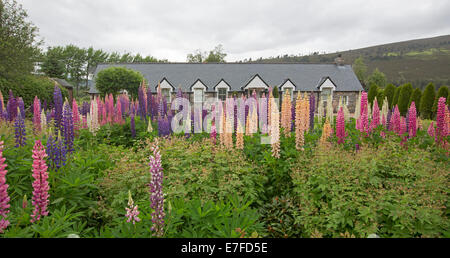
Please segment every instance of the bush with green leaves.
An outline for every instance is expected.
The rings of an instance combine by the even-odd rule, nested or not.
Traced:
[[[53,95],[55,84],[53,81],[48,78],[39,76],[29,75],[25,75],[27,76],[22,76],[13,80],[7,80],[3,78],[0,78],[0,89],[3,95],[5,104],[9,98],[10,89],[15,97],[22,97],[25,107],[29,107],[33,105],[34,97],[36,96],[40,99],[43,104],[45,100],[49,106],[53,101]],[[63,99],[68,97],[68,91],[65,87],[60,87],[63,97]]]
[[[411,95],[413,91],[412,85],[409,83],[402,86],[400,92],[399,91],[398,103],[398,107],[401,115],[404,116],[405,116],[409,108],[409,106],[408,106]]]
[[[396,86],[392,84],[388,84],[384,90],[384,96],[388,98],[387,99],[389,104],[389,109],[392,109],[393,105],[394,95],[396,90]]]
[[[416,111],[419,116],[420,112],[420,102],[422,94],[422,92],[419,88],[415,88],[412,93],[410,99],[408,106],[410,106],[413,101],[415,103]]]
[[[393,107],[396,107],[394,106],[399,104],[398,103],[400,93],[402,86],[399,86],[395,89],[393,97],[392,105],[391,109]]]
[[[420,110],[422,118],[427,119],[432,119],[434,116],[433,109],[433,104],[435,100],[436,93],[435,91],[435,87],[433,83],[429,83],[426,87],[421,97],[420,106]]]
[[[297,219],[301,221],[304,228],[304,236],[339,237],[351,235],[358,237],[365,237],[374,233],[382,237],[448,237],[449,220],[447,215],[448,193],[447,179],[448,162],[434,162],[432,152],[415,148],[406,149],[393,141],[388,141],[376,150],[363,145],[360,151],[356,153],[342,151],[339,147],[327,148],[315,151],[313,157],[299,156],[296,167],[292,171],[293,181],[295,185],[294,192],[299,198],[299,214]]]
[[[95,83],[96,87],[99,91],[101,96],[111,93],[115,96],[122,90],[126,90],[130,93],[132,97],[136,98],[138,94],[138,89],[140,85],[144,79],[143,75],[139,72],[134,70],[123,67],[110,67],[100,71],[96,76]]]
[[[449,92],[448,87],[444,85],[439,88],[433,104],[433,113],[435,114],[437,111],[437,107],[439,98],[443,97],[447,99],[449,94]],[[447,101],[446,101],[447,103],[449,102]]]
[[[369,89],[368,96],[368,102],[370,105],[372,107],[374,99],[377,97],[378,93],[378,86],[375,84],[371,84]]]

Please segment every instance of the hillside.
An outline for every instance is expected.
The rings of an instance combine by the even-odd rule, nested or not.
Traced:
[[[353,63],[356,58],[362,56],[370,74],[376,68],[386,74],[388,81],[397,84],[401,84],[407,82],[411,82],[416,87],[423,88],[427,83],[431,81],[438,85],[450,85],[450,35],[405,41],[340,52],[325,54],[312,53],[311,55],[301,56],[286,55],[268,58],[261,58],[253,62],[283,62],[326,63],[333,62],[335,57],[340,53],[344,59],[345,63]]]

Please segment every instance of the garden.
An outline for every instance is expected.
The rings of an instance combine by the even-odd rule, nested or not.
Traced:
[[[224,102],[217,101],[209,110],[205,105],[199,109],[186,106],[186,94],[180,91],[170,104],[160,91],[154,95],[143,82],[135,98],[124,94],[109,94],[79,103],[65,99],[59,87],[55,86],[53,96],[44,100],[36,97],[0,94],[0,238],[63,238],[68,237],[99,238],[363,238],[376,236],[384,238],[399,237],[450,237],[449,210],[449,154],[450,114],[447,97],[437,97],[436,112],[425,119],[421,118],[414,100],[406,103],[406,109],[390,104],[388,98],[372,98],[364,91],[358,96],[354,115],[341,99],[335,115],[330,100],[317,99],[309,92],[299,92],[293,101],[279,101],[275,88],[260,98],[256,96],[227,98]],[[285,92],[282,100],[290,100],[289,92]]]

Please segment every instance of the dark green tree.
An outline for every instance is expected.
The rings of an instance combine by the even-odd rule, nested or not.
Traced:
[[[392,107],[396,107],[394,106],[398,104],[399,94],[401,90],[402,86],[399,86],[395,89],[394,94],[394,95],[392,103]]]
[[[385,97],[384,92],[384,90],[379,89],[376,97],[379,108],[381,109],[383,105]]]
[[[126,90],[130,93],[132,97],[137,97],[138,93],[138,89],[141,83],[144,79],[143,75],[139,72],[134,70],[123,67],[110,67],[99,72],[96,77],[96,86],[102,96],[111,93],[116,96],[120,90]]]
[[[204,52],[199,49],[198,49],[193,53],[187,55],[187,62],[192,63],[211,63],[213,62],[222,63],[226,62],[225,58],[228,54],[224,53],[223,48],[221,44],[220,44],[217,46],[212,50],[208,52]]]
[[[49,47],[49,49],[46,54],[43,58],[43,61],[41,65],[41,71],[47,75],[48,77],[65,79],[65,67],[63,63],[63,59],[61,53],[56,52],[58,51],[52,51]]]
[[[389,109],[392,109],[393,105],[393,101],[396,88],[396,86],[392,84],[388,84],[384,90],[384,96],[386,96],[389,104]]]
[[[84,69],[84,73],[85,79],[84,77],[85,83],[85,87],[87,88],[88,86],[89,74],[93,74],[95,69],[99,63],[106,62],[108,58],[108,53],[107,53],[102,50],[96,50],[92,47],[91,47],[86,50],[86,64]]]
[[[436,96],[435,99],[433,106],[433,114],[436,114],[437,110],[438,99],[441,97],[445,97],[447,99],[449,92],[448,87],[444,85],[439,88]]]
[[[368,96],[368,101],[371,107],[373,107],[373,102],[378,93],[378,86],[375,84],[371,84],[369,89]]]
[[[384,88],[386,85],[386,78],[385,74],[379,71],[377,67],[369,77],[367,83],[368,81],[368,85],[370,85],[374,84],[380,87]]]
[[[401,115],[404,116],[405,116],[408,110],[409,106],[408,107],[409,102],[413,89],[412,85],[409,83],[405,84],[401,87],[401,88],[398,99],[398,107]]]
[[[38,33],[38,29],[33,23],[29,22],[27,12],[14,0],[0,0],[0,77],[8,79],[12,79],[30,73],[34,68],[34,64],[38,59],[40,52],[39,46],[43,43],[37,40]]]
[[[273,98],[279,98],[279,92],[278,87],[275,86],[272,91]]]
[[[418,114],[420,114],[420,102],[422,94],[421,90],[419,88],[415,88],[412,93],[410,99],[408,106],[410,106],[413,101],[414,101],[416,108],[417,115]]]
[[[421,97],[420,106],[420,110],[422,118],[427,119],[432,119],[433,117],[433,111],[432,109],[435,98],[436,93],[435,91],[435,87],[433,83],[429,83],[426,87]]]
[[[361,56],[356,59],[355,60],[352,67],[357,77],[361,83],[365,83],[365,82],[367,75],[367,67],[365,64],[362,56]]]

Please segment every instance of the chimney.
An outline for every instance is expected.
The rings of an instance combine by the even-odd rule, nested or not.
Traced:
[[[338,66],[343,66],[344,64],[344,59],[343,59],[341,54],[340,53],[336,59],[335,57],[335,64]]]

